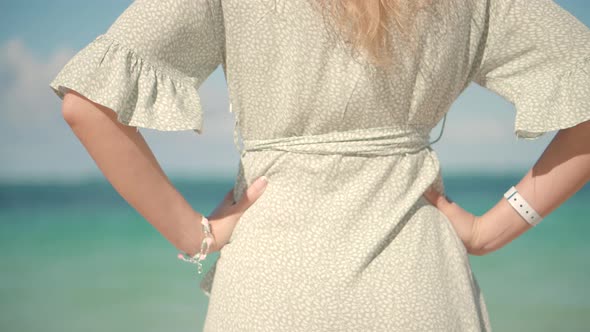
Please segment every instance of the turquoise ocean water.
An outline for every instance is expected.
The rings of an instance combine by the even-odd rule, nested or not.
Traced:
[[[206,314],[208,298],[199,290],[195,266],[177,260],[177,250],[120,197],[105,179],[80,184],[0,185],[0,331],[10,332],[125,331],[200,331]],[[590,331],[590,185],[579,192],[545,219],[541,224],[498,251],[486,256],[470,256],[470,260],[487,302],[494,331]],[[450,196],[464,208],[476,214],[482,214],[494,205],[509,186],[517,182],[518,176],[463,175],[459,176],[445,176],[445,185]],[[208,215],[232,186],[232,179],[204,180],[171,179],[197,211]],[[204,266],[206,270],[218,256],[215,252]]]

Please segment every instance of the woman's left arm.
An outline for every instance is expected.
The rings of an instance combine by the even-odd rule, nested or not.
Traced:
[[[559,130],[535,164],[515,186],[524,199],[544,218],[582,188],[590,179],[590,119],[572,127]],[[476,216],[468,212],[444,195],[432,190],[424,193],[425,197],[443,213],[447,216],[470,254],[480,256],[498,250],[528,230],[532,228],[502,195],[497,204],[481,216]]]
[[[590,179],[590,121],[586,121],[573,127],[559,130],[535,164],[520,181],[515,187],[528,203],[543,217],[548,215],[582,188]],[[503,196],[496,205],[487,212],[476,219],[472,226],[472,232],[470,248],[472,254],[481,255],[489,253],[499,249],[533,227],[524,220],[508,202]]]
[[[590,28],[553,0],[522,1],[518,0],[470,0],[472,19],[470,29],[474,38],[469,38],[472,60],[468,65],[468,79],[493,92],[513,104],[515,113],[513,132],[518,139],[535,139],[548,132],[559,131],[532,168],[515,186],[524,199],[543,217],[548,215],[585,185],[590,179]],[[532,227],[520,215],[500,193],[498,203],[481,216],[475,216],[448,200],[443,194],[426,191],[425,197],[449,218],[470,254],[482,255],[499,249]]]

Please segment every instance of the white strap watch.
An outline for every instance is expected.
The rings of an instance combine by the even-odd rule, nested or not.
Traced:
[[[527,222],[533,226],[537,225],[543,219],[527,202],[520,194],[514,186],[513,186],[504,193],[504,196],[512,206],[525,220]]]

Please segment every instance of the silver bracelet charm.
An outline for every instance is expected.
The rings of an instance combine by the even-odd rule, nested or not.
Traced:
[[[515,210],[524,218],[526,222],[535,227],[543,219],[518,192],[516,188],[513,186],[504,193],[504,196]]]
[[[185,253],[179,253],[177,257],[182,260],[190,263],[197,264],[198,269],[198,274],[202,274],[202,265],[201,261],[205,259],[210,250],[211,246],[215,240],[213,235],[211,231],[209,220],[204,215],[201,221],[202,229],[203,234],[205,235],[201,243],[200,252],[191,257],[191,256]]]

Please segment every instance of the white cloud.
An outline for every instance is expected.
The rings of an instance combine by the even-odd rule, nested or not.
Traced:
[[[0,149],[0,179],[32,179],[41,177],[73,179],[80,176],[101,175],[93,161],[62,119],[60,109],[61,101],[51,90],[48,84],[63,66],[76,52],[72,49],[57,49],[46,59],[37,58],[19,38],[4,41],[0,48]],[[433,145],[446,172],[473,170],[497,172],[515,170],[525,171],[533,164],[548,143],[552,134],[535,141],[516,140],[513,131],[514,110],[512,105],[496,95],[476,85],[472,84],[456,101],[447,117],[446,127],[441,140]],[[233,115],[227,111],[227,88],[220,66],[199,90],[204,108],[204,135],[197,135],[191,132],[159,132],[145,129],[141,130],[164,169],[170,175],[204,176],[214,174],[232,177],[237,170],[238,156],[233,145]],[[432,130],[431,141],[438,137],[440,124]]]
[[[57,50],[48,61],[42,61],[35,59],[32,53],[26,47],[21,39],[11,39],[4,42],[0,47],[0,70],[3,74],[1,78],[3,88],[0,92],[0,106],[3,111],[2,121],[7,121],[12,125],[21,125],[25,123],[36,126],[46,123],[46,121],[55,118],[49,112],[53,111],[47,105],[51,100],[47,93],[47,83],[52,74],[74,53],[70,50]]]
[[[46,59],[37,58],[21,39],[15,38],[5,41],[0,47],[0,134],[0,178],[9,180],[63,177],[69,179],[90,175],[100,176],[97,167],[65,123],[60,112],[61,101],[50,88],[49,84],[56,74],[75,53],[73,49],[57,49]],[[232,177],[237,169],[237,154],[233,146],[233,115],[227,111],[227,93],[222,71],[219,67],[199,90],[204,108],[204,135],[197,135],[190,131],[180,132],[159,132],[154,130],[140,129],[165,170],[170,175],[182,174],[190,176],[204,176],[215,174]]]

